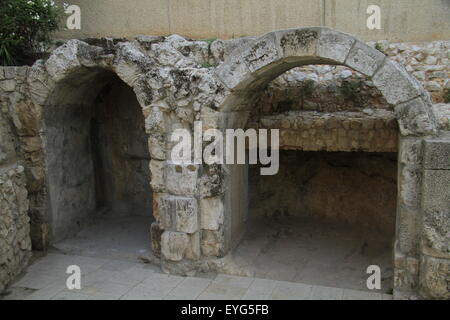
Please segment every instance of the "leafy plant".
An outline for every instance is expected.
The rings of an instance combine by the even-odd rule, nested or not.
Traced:
[[[0,0],[0,65],[13,65],[30,64],[43,55],[51,41],[51,32],[58,30],[59,10],[52,0]]]

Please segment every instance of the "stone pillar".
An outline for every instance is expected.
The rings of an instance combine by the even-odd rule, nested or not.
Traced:
[[[419,269],[419,253],[418,226],[420,218],[420,192],[422,165],[422,139],[415,137],[405,137],[401,136],[399,143],[398,166],[398,196],[397,207],[396,238],[394,249],[394,294],[397,299],[407,298],[414,296],[418,285]]]
[[[195,165],[187,165],[175,164],[170,161],[164,161],[162,165],[163,179],[159,184],[165,186],[160,189],[161,193],[156,196],[154,201],[157,201],[157,211],[155,215],[159,223],[160,241],[160,246],[162,262],[162,267],[166,272],[182,274],[189,274],[195,271],[195,262],[199,260],[201,256],[200,245],[200,222],[197,187],[199,166]]]
[[[447,133],[437,138],[425,140],[423,144],[424,151],[423,164],[421,237],[420,246],[421,257],[420,262],[420,293],[424,298],[441,299],[450,299],[450,133]]]

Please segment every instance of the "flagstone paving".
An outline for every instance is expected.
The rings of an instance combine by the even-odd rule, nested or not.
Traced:
[[[246,277],[240,277],[221,274],[204,278],[200,277],[184,277],[164,274],[155,265],[118,260],[54,253],[50,253],[33,263],[24,275],[11,285],[3,299],[18,300],[130,300],[204,300],[298,300],[303,299],[312,300],[377,300],[392,299],[392,295],[371,292],[311,285],[299,283]],[[79,265],[82,273],[81,284],[81,289],[69,290],[66,286],[67,277],[66,270],[69,265]]]

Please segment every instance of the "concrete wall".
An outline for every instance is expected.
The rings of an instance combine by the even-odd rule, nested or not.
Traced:
[[[450,38],[450,1],[446,0],[333,0],[113,0],[78,0],[58,1],[81,6],[81,30],[62,31],[56,36],[64,38],[79,38],[109,36],[120,37],[133,37],[137,35],[159,35],[178,34],[193,38],[228,38],[252,35],[259,35],[273,30],[307,26],[326,26],[350,33],[364,40],[420,41]],[[366,25],[368,15],[366,11],[369,5],[377,5],[381,7],[382,30],[369,30]]]

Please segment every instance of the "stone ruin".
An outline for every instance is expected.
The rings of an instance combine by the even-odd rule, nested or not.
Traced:
[[[328,28],[313,27],[271,32],[262,36],[210,42],[189,40],[176,35],[165,37],[140,36],[133,41],[109,39],[70,40],[53,51],[47,60],[39,60],[32,67],[0,68],[0,290],[25,268],[33,250],[44,250],[55,242],[75,234],[88,223],[92,214],[105,207],[133,212],[153,212],[148,242],[165,272],[186,275],[201,271],[217,270],[234,273],[229,257],[244,236],[250,209],[262,216],[281,217],[300,207],[306,212],[379,230],[392,244],[394,297],[450,298],[450,109],[436,94],[441,85],[448,86],[450,42],[440,42],[429,48],[401,45],[384,48],[390,56],[351,36]],[[181,165],[172,163],[170,134],[179,127],[193,131],[194,121],[202,121],[204,129],[255,128],[280,129],[280,148],[287,164],[281,168],[282,178],[259,178],[250,165]],[[329,202],[324,210],[324,185],[339,187],[342,182],[343,191],[327,198]],[[331,169],[337,163],[356,168],[338,174]],[[359,209],[342,204],[346,194],[354,197]],[[309,186],[302,197],[292,193],[297,184]],[[342,174],[349,174],[354,185],[345,185]],[[315,180],[304,172],[317,172],[323,179]],[[380,201],[370,194],[386,194]],[[274,184],[287,189],[273,190]],[[370,179],[382,179],[381,185]]]

